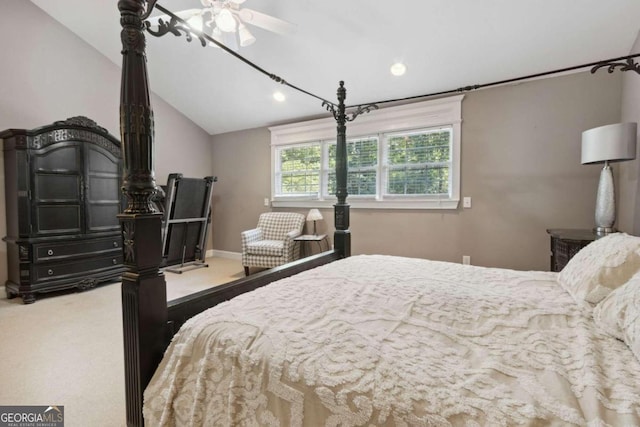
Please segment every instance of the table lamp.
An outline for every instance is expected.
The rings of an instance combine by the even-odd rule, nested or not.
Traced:
[[[308,220],[306,221],[313,221],[313,234],[317,236],[316,227],[316,221],[321,220],[323,219],[322,215],[318,209],[311,209],[308,214],[306,219]]]
[[[636,145],[637,123],[618,123],[595,128],[582,132],[581,164],[605,163],[600,175],[597,195],[595,217],[596,226],[594,230],[599,235],[616,232],[614,225],[616,217],[614,183],[610,162],[613,162],[636,159]]]

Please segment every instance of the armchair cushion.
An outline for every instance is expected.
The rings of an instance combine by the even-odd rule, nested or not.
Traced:
[[[255,255],[272,256],[280,257],[284,255],[284,241],[268,240],[262,240],[260,241],[252,242],[247,244],[247,253],[251,255]]]

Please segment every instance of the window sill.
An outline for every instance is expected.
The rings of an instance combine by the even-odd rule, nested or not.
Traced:
[[[354,209],[392,209],[415,210],[454,210],[458,208],[459,200],[450,199],[440,200],[387,200],[383,201],[367,200],[356,200],[347,198],[347,203]],[[281,200],[271,200],[272,207],[279,208],[332,208],[337,200]]]

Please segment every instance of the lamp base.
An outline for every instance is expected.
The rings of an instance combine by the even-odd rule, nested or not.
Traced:
[[[616,216],[615,201],[615,194],[612,170],[607,161],[606,161],[602,170],[601,171],[597,194],[596,203],[595,220],[596,230],[613,230]]]
[[[614,227],[597,227],[593,228],[594,233],[600,236],[618,232],[616,231],[618,230]]]

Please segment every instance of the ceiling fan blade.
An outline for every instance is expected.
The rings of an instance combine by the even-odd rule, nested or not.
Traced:
[[[291,34],[295,32],[297,27],[293,24],[288,22],[265,14],[251,9],[243,8],[238,11],[238,15],[241,20],[246,23],[283,35]]]

